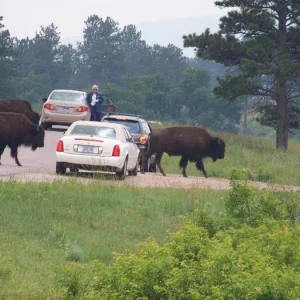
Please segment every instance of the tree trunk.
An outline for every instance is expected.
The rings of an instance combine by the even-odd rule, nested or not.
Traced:
[[[278,94],[277,92],[278,97],[277,102],[277,107],[278,125],[276,133],[277,137],[276,138],[276,148],[279,150],[286,151],[288,148],[288,111],[286,95],[286,84],[283,79],[278,79],[277,82],[277,88]]]
[[[247,119],[248,115],[248,97],[247,95],[244,102],[243,115],[243,131],[246,136],[248,133],[248,117]]]
[[[278,27],[278,33],[279,53],[278,57],[279,61],[279,66],[278,71],[276,76],[277,94],[277,100],[276,98],[277,106],[277,112],[278,120],[276,144],[276,148],[279,150],[286,151],[288,147],[288,112],[287,93],[286,95],[287,90],[286,83],[287,85],[286,71],[284,65],[284,59],[286,50],[287,32],[286,23],[287,25],[286,5],[286,1],[281,1],[278,6],[278,14],[279,18]]]

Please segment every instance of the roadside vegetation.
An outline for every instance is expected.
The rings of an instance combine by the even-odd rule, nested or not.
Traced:
[[[211,293],[214,300],[217,294],[225,295],[223,290],[238,289],[234,284],[231,288],[226,280],[239,278],[243,268],[247,271],[240,291],[241,295],[248,292],[263,275],[255,276],[268,265],[267,273],[273,288],[276,277],[281,283],[274,289],[281,295],[287,288],[282,282],[289,272],[291,278],[288,295],[293,295],[298,276],[293,269],[298,263],[298,255],[293,251],[299,246],[298,209],[296,202],[298,195],[293,193],[274,193],[256,192],[243,183],[234,183],[232,191],[216,191],[192,189],[143,189],[128,187],[117,187],[102,181],[85,185],[72,180],[66,182],[32,183],[0,182],[1,227],[0,240],[0,298],[9,299],[136,299],[140,296],[146,299],[170,299],[178,293],[185,299],[202,299],[201,293]],[[267,280],[261,282],[262,291],[267,292]],[[230,264],[233,258],[241,262],[241,266]],[[243,248],[249,249],[249,254],[244,253]],[[240,170],[242,179],[247,175]],[[266,235],[268,244],[263,243]],[[233,179],[238,172],[232,172]],[[249,280],[252,273],[255,279]],[[270,288],[270,294],[275,292]]]

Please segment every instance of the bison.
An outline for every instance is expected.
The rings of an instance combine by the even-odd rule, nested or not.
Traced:
[[[34,124],[39,124],[40,116],[37,112],[33,111],[31,105],[27,100],[17,99],[0,99],[0,112],[9,112],[22,113],[26,115]]]
[[[182,156],[179,165],[182,169],[182,173],[184,177],[187,177],[186,168],[188,164],[188,161],[195,162],[198,170],[202,171],[203,175],[207,178],[207,176],[202,159],[210,156],[214,162],[218,159],[223,159],[225,154],[225,142],[221,138],[212,136],[204,127],[188,126],[179,126],[175,127],[172,127],[154,130],[149,136],[148,141],[148,149],[145,154],[143,165],[147,161],[150,156],[156,153],[156,157],[155,162],[163,176],[167,176],[161,166],[160,162],[164,152],[171,156]]]
[[[7,145],[11,150],[11,154],[12,158],[14,158],[17,165],[22,166],[18,159],[18,148],[22,145],[26,147],[31,147],[32,151],[35,151],[38,147],[40,148],[44,147],[44,139],[45,133],[43,127],[39,125],[35,125],[31,120],[23,114],[19,113],[5,112],[0,112],[0,160],[3,153]]]

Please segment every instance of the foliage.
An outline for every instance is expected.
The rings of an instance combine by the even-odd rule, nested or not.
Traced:
[[[16,63],[15,72],[8,72],[8,76],[1,77],[5,82],[2,92],[5,97],[28,99],[36,108],[42,105],[41,99],[47,96],[54,89],[72,89],[90,91],[92,84],[99,84],[101,92],[107,93],[117,106],[117,111],[140,114],[149,119],[164,120],[173,120],[177,123],[195,125],[200,124],[216,130],[238,131],[241,109],[239,104],[229,104],[215,97],[212,90],[216,83],[216,77],[219,71],[223,72],[222,66],[213,62],[190,60],[184,57],[181,49],[171,44],[164,46],[156,44],[150,47],[142,37],[142,33],[138,31],[134,25],[128,25],[121,28],[117,22],[109,17],[104,19],[96,15],[90,15],[85,22],[83,30],[83,41],[75,48],[71,45],[65,45],[61,43],[60,33],[53,23],[47,26],[42,26],[32,39],[28,38],[16,39],[10,38],[8,31],[4,31],[6,40],[4,44],[8,54],[13,48],[15,56],[12,61],[8,60],[11,64]]]
[[[92,270],[80,292],[80,299],[296,299],[300,291],[300,276],[298,270],[300,259],[298,252],[300,244],[300,228],[297,219],[297,224],[290,218],[288,205],[269,194],[258,193],[249,187],[246,182],[241,183],[235,180],[231,180],[232,189],[225,199],[226,213],[213,215],[206,210],[197,210],[189,215],[184,225],[178,232],[169,234],[166,242],[161,247],[152,238],[138,245],[136,253],[126,252],[115,255],[115,259],[112,265],[108,266],[95,262]]]
[[[300,75],[299,68],[300,60],[298,43],[300,34],[300,12],[298,0],[283,0],[269,1],[259,0],[255,1],[249,0],[224,0],[214,2],[218,7],[234,9],[220,19],[220,30],[212,35],[208,29],[198,37],[196,34],[184,36],[184,47],[197,47],[197,57],[205,59],[212,59],[231,68],[231,72],[219,80],[219,85],[215,89],[216,94],[227,99],[233,100],[242,95],[253,95],[256,99],[256,109],[263,114],[265,120],[276,108],[276,118],[270,123],[277,131],[277,148],[286,150],[288,146],[288,127],[295,121],[291,116],[291,111],[296,107],[295,102],[299,101],[299,92],[298,83]]]
[[[0,97],[7,97],[10,95],[14,95],[14,87],[11,81],[11,78],[16,75],[15,68],[16,67],[15,62],[15,52],[13,48],[13,39],[11,38],[9,30],[5,29],[2,23],[4,17],[0,16]]]
[[[64,299],[66,294],[78,295],[85,285],[85,279],[92,269],[94,260],[107,264],[112,263],[114,251],[122,252],[127,249],[134,250],[137,243],[143,241],[152,235],[160,244],[165,240],[166,231],[176,231],[183,222],[178,216],[190,212],[206,203],[210,203],[214,209],[218,210],[222,208],[219,199],[223,193],[219,191],[203,191],[200,198],[197,188],[188,190],[175,188],[161,189],[150,188],[142,189],[129,186],[116,186],[114,181],[97,179],[88,184],[70,178],[66,181],[57,180],[52,183],[45,182],[35,183],[18,183],[14,181],[0,181],[1,228],[0,237],[0,299]]]

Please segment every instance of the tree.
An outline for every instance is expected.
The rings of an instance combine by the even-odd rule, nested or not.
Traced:
[[[157,73],[163,73],[172,78],[176,85],[179,81],[183,71],[186,67],[186,61],[183,55],[182,49],[170,44],[166,47],[155,44],[151,49],[151,54],[148,61],[149,71],[150,74]]]
[[[277,149],[288,150],[288,133],[289,123],[293,120],[289,119],[289,107],[300,95],[299,85],[300,69],[300,50],[299,46],[300,38],[300,5],[299,0],[222,0],[214,3],[221,8],[236,8],[220,19],[220,31],[211,35],[209,28],[199,36],[195,34],[184,36],[184,47],[197,47],[197,56],[206,59],[211,59],[230,67],[232,71],[223,78],[219,78],[219,86],[214,89],[216,94],[230,100],[234,100],[242,95],[249,95],[261,98],[256,107],[262,112],[268,112],[270,107],[276,109],[276,126],[277,140],[276,145]]]
[[[79,65],[86,74],[87,75],[83,77],[88,81],[81,85],[85,86],[92,82],[102,85],[109,83],[119,83],[121,77],[124,72],[124,57],[121,50],[121,43],[120,30],[117,22],[115,22],[112,18],[108,17],[104,20],[96,15],[91,15],[85,22],[85,27],[83,31],[83,43],[79,43]],[[81,75],[76,77],[80,81]]]
[[[121,49],[123,54],[124,60],[124,66],[125,64],[124,70],[125,74],[129,76],[139,74],[147,74],[148,67],[147,63],[147,59],[150,54],[150,48],[147,44],[141,37],[142,36],[141,32],[136,30],[136,25],[129,25],[124,27],[120,34],[121,42]]]
[[[15,65],[15,53],[13,45],[13,40],[10,36],[9,30],[5,29],[2,23],[3,18],[4,17],[0,16],[0,97],[10,97],[14,96],[13,85],[11,79],[16,76]]]

